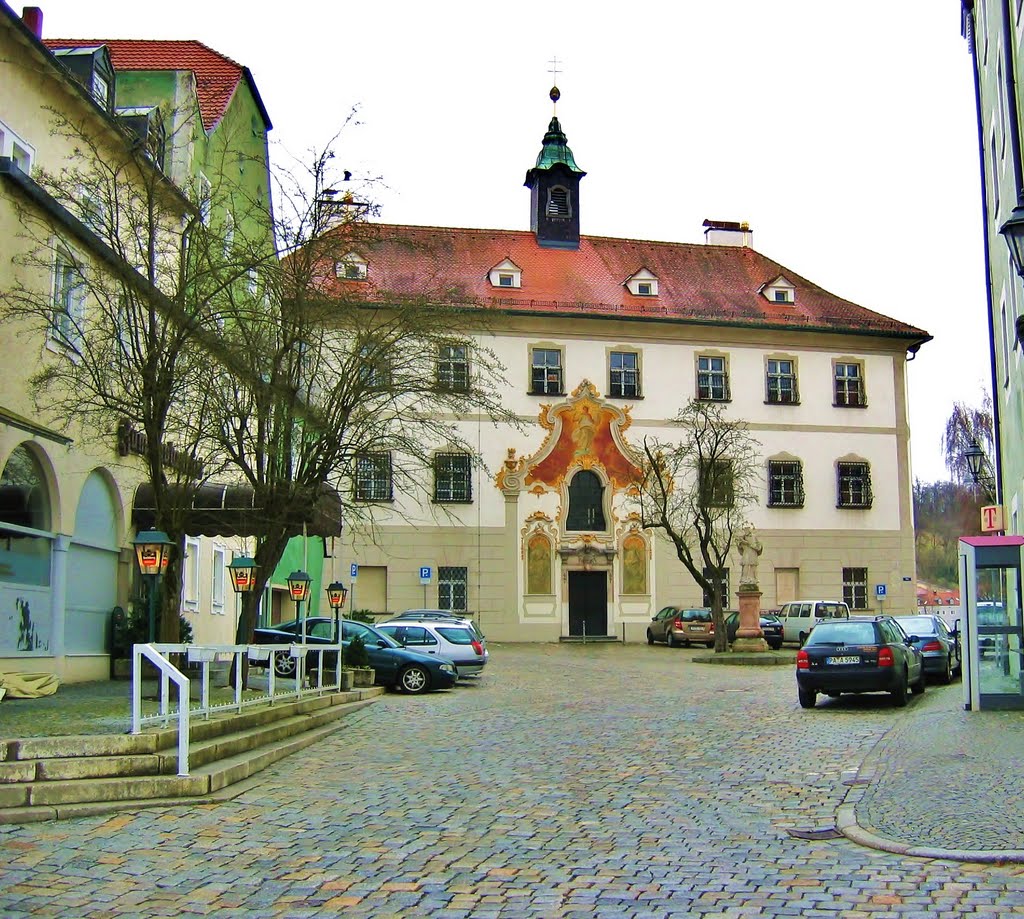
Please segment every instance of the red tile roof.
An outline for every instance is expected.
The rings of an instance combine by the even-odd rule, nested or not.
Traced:
[[[749,247],[675,243],[582,236],[579,251],[540,248],[532,232],[371,224],[343,231],[352,234],[351,250],[365,256],[369,266],[366,282],[337,281],[353,294],[365,289],[373,298],[390,294],[413,297],[429,293],[451,302],[476,302],[512,311],[568,315],[596,315],[873,334],[923,341],[931,339],[927,332],[872,311],[830,293]],[[522,270],[520,289],[495,288],[487,273],[507,257]],[[633,296],[623,283],[644,266],[658,278],[658,297]],[[794,305],[769,301],[759,290],[782,274],[797,288]]]
[[[196,40],[79,39],[44,39],[43,43],[49,50],[106,45],[115,71],[143,71],[188,70],[195,75],[199,107],[205,131],[210,131],[222,117],[245,71],[241,65]]]

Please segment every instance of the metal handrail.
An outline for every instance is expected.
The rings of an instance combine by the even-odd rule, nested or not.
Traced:
[[[190,716],[194,714],[208,719],[212,713],[231,710],[240,712],[248,706],[273,703],[283,698],[296,698],[341,690],[341,668],[335,667],[335,681],[323,683],[324,652],[335,652],[341,661],[343,648],[340,644],[311,645],[298,643],[287,645],[210,645],[154,643],[133,645],[132,692],[132,734],[139,734],[145,725],[158,723],[166,727],[177,716],[178,738],[178,775],[188,776],[188,747],[190,735]],[[226,655],[231,655],[237,674],[241,669],[244,658],[267,662],[268,689],[266,694],[246,699],[242,699],[242,680],[235,681],[233,702],[212,704],[210,700],[210,666]],[[142,657],[155,666],[160,676],[159,707],[156,715],[142,715]],[[189,663],[200,665],[200,699],[198,706],[191,706],[191,680],[168,660],[170,654],[183,655]],[[281,693],[278,689],[276,672],[275,662],[278,655],[288,655],[296,659],[293,687]],[[308,654],[315,654],[318,660],[315,685],[306,688],[306,659]],[[177,711],[172,711],[169,691],[171,680],[177,685],[179,691]]]
[[[142,658],[144,657],[160,671],[160,716],[168,718],[169,681],[173,679],[179,690],[179,699],[190,699],[190,680],[165,658],[156,646],[148,644],[137,644],[133,646],[132,695],[132,734],[140,734],[143,721],[142,710]],[[189,775],[188,752],[190,733],[190,708],[188,704],[178,704],[178,776],[185,776]]]

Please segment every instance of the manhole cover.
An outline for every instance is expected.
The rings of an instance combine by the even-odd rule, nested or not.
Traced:
[[[788,829],[786,831],[790,836],[801,839],[816,840],[834,839],[841,838],[842,834],[833,827],[828,828],[808,830]]]

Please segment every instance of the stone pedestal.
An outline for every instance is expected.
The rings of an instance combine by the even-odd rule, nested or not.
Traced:
[[[741,587],[737,594],[739,605],[739,621],[736,638],[733,643],[732,652],[763,652],[769,650],[759,623],[760,617],[760,602],[761,592],[755,587]]]

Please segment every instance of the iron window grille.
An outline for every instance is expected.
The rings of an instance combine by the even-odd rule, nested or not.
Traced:
[[[794,361],[790,360],[783,360],[769,359],[767,363],[767,401],[771,404],[796,404],[799,400]]]
[[[471,458],[468,454],[458,453],[435,454],[434,461],[434,501],[442,503],[468,503],[472,501],[471,477]]]
[[[843,567],[843,600],[851,610],[864,610],[868,609],[867,600],[867,569],[862,567]]]
[[[392,464],[390,452],[364,454],[356,458],[356,466],[355,499],[365,501],[389,501],[393,499],[393,487]]]
[[[842,407],[864,407],[866,404],[861,367],[858,363],[835,363],[835,405]]]
[[[535,348],[532,352],[532,364],[531,393],[540,395],[547,394],[561,394],[563,390],[562,378],[561,354],[560,350]]]
[[[469,370],[468,347],[459,345],[444,345],[439,347],[436,368],[436,382],[439,389],[452,392],[467,392],[469,388]]]
[[[717,401],[728,401],[730,397],[729,382],[725,357],[699,356],[698,361],[697,386],[697,396],[698,400]]]
[[[728,609],[729,605],[728,599],[730,594],[729,592],[730,572],[729,568],[720,568],[721,578],[721,603],[722,609]],[[713,595],[706,587],[703,591],[702,605],[707,608],[713,607]],[[710,581],[713,577],[713,569],[706,567],[703,570],[704,577]]]
[[[869,464],[861,462],[840,462],[838,466],[837,475],[838,483],[837,507],[844,508],[871,508],[873,500]]]
[[[801,463],[796,461],[769,461],[769,484],[768,507],[783,507],[800,508],[804,506],[804,490]]]
[[[454,567],[438,566],[438,609],[462,612],[468,611],[468,569],[464,567]]]
[[[612,352],[610,356],[610,396],[624,398],[638,398],[640,394],[640,378],[638,354],[634,352]]]

